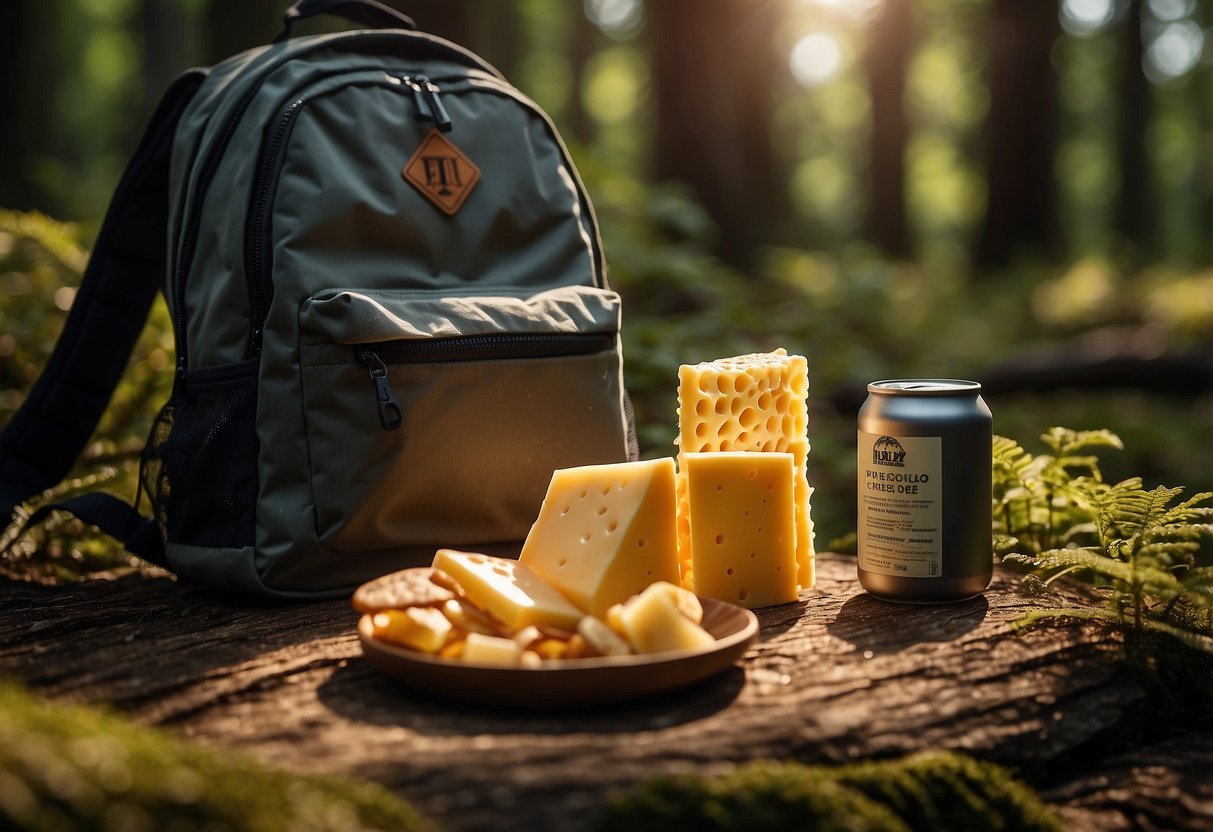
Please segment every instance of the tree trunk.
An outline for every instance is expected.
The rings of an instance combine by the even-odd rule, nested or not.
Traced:
[[[143,0],[141,11],[143,41],[142,82],[142,123],[146,123],[167,87],[178,74],[200,62],[199,45],[192,36],[196,30],[195,15],[174,0]]]
[[[1014,631],[1010,624],[1033,607],[1102,603],[1081,588],[1060,582],[1044,597],[1025,593],[1021,580],[1000,566],[987,593],[964,603],[932,607],[888,604],[872,599],[857,586],[854,557],[826,554],[818,556],[818,587],[796,602],[759,610],[760,638],[733,668],[712,679],[656,698],[592,709],[538,710],[465,706],[441,696],[419,694],[382,676],[362,657],[348,601],[288,605],[192,588],[165,578],[138,575],[48,588],[0,578],[0,670],[44,697],[113,705],[145,724],[161,725],[212,748],[237,751],[298,771],[368,777],[397,792],[447,830],[525,829],[531,832],[583,832],[613,790],[631,788],[655,776],[690,770],[716,770],[762,758],[836,763],[947,747],[1014,767],[1037,787],[1056,787],[1059,806],[1073,805],[1085,828],[1109,828],[1145,801],[1159,828],[1193,828],[1213,821],[1213,783],[1207,776],[1210,743],[1168,745],[1145,681],[1116,660],[1117,637],[1101,622],[1072,622]],[[1138,797],[1133,770],[1134,741],[1148,752],[1149,794]],[[1099,788],[1105,772],[1124,787]]]
[[[1134,248],[1139,258],[1146,256],[1153,243],[1150,219],[1149,164],[1146,149],[1146,136],[1150,115],[1150,87],[1143,70],[1144,47],[1142,26],[1143,0],[1130,0],[1122,35],[1122,76],[1118,136],[1119,168],[1121,179],[1116,228]]]
[[[60,4],[28,0],[6,0],[0,4],[0,150],[3,171],[0,175],[0,207],[24,210],[37,209],[58,214],[61,208],[38,183],[38,157],[55,153],[54,133],[56,98],[50,93],[59,88],[62,71],[54,38],[59,29]]]
[[[1060,32],[1056,3],[994,0],[988,38],[990,61],[990,107],[986,128],[988,205],[977,248],[976,262],[985,266],[1003,266],[1021,251],[1054,254],[1057,247],[1054,162],[1057,119],[1056,75],[1051,63],[1052,51]]]
[[[787,216],[788,193],[771,137],[771,114],[778,62],[772,48],[779,19],[776,4],[731,0],[703,3],[698,0],[663,0],[648,5],[656,111],[654,176],[658,180],[679,180],[687,183],[719,228],[718,251],[726,260],[741,268],[751,265],[756,247],[780,237],[779,225]]]
[[[870,171],[870,204],[868,208],[867,232],[869,240],[890,257],[907,257],[912,253],[905,199],[905,151],[909,133],[905,109],[905,80],[913,39],[911,4],[904,2],[887,2],[879,19],[870,31],[865,61],[867,68],[871,102]]]
[[[202,39],[203,63],[214,64],[247,49],[266,44],[280,31],[285,4],[278,0],[207,0],[202,22],[203,35]],[[322,25],[337,18],[322,19]]]

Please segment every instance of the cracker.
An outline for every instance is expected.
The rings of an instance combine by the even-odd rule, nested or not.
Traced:
[[[374,613],[391,609],[405,609],[411,607],[433,607],[463,596],[462,588],[447,574],[431,567],[414,567],[386,575],[364,584],[355,591],[352,600],[354,608],[361,613]]]

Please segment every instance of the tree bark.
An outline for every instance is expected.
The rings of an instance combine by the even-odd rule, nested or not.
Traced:
[[[993,0],[988,38],[990,61],[990,108],[986,126],[988,204],[977,248],[976,261],[983,266],[1002,266],[1022,251],[1054,254],[1058,245],[1054,157],[1057,123],[1056,75],[1051,62],[1053,48],[1060,33],[1056,4],[1015,0]]]
[[[189,588],[164,577],[130,576],[50,588],[0,579],[0,671],[48,698],[114,705],[144,723],[164,726],[212,748],[237,750],[297,771],[367,777],[395,791],[450,831],[497,828],[580,832],[611,793],[663,773],[716,769],[762,757],[832,763],[946,747],[1015,767],[1036,785],[1062,789],[1053,799],[1062,807],[1071,802],[1093,826],[1141,808],[1134,788],[1092,794],[1100,772],[1109,771],[1130,784],[1124,743],[1154,721],[1150,690],[1115,658],[1117,638],[1101,623],[1067,623],[1014,631],[1010,624],[1033,607],[1093,602],[1080,588],[1062,588],[1043,597],[1026,595],[1018,578],[1000,568],[984,596],[939,608],[893,605],[872,600],[856,584],[854,558],[825,554],[818,557],[818,586],[795,603],[759,610],[760,639],[732,670],[690,688],[615,707],[540,711],[476,707],[412,692],[377,673],[361,655],[353,612],[346,601],[288,605]],[[1213,782],[1190,774],[1193,758],[1168,751],[1166,737],[1154,737],[1150,769],[1152,781],[1191,788],[1184,801],[1149,800],[1149,812],[1180,821],[1213,804]]]

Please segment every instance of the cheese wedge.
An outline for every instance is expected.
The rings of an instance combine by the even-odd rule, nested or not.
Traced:
[[[452,576],[463,588],[469,601],[502,623],[512,633],[528,625],[546,625],[570,631],[574,631],[583,613],[567,599],[546,583],[528,566],[517,561],[475,553],[441,549],[435,555],[433,566]]]
[[[688,491],[695,594],[755,608],[794,601],[798,598],[793,454],[772,452],[715,452],[683,454]]]
[[[672,457],[653,460],[588,466],[557,470],[553,474],[543,504],[523,546],[519,560],[584,611],[601,619],[612,605],[622,602],[656,581],[679,582],[675,511],[675,466]]]
[[[813,527],[810,512],[811,489],[807,478],[807,402],[808,378],[806,358],[778,349],[772,352],[745,355],[679,367],[678,408],[679,423],[678,530],[678,545],[683,586],[703,595],[694,579],[691,508],[688,501],[684,455],[696,452],[731,451],[785,452],[793,454],[797,574],[794,579],[801,588],[810,588],[815,584],[814,570]]]

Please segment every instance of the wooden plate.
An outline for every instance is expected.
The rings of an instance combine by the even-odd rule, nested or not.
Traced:
[[[528,707],[557,707],[639,698],[684,687],[729,669],[757,638],[759,627],[756,615],[746,609],[714,599],[700,598],[704,613],[702,625],[717,641],[705,648],[621,657],[550,661],[534,668],[475,665],[434,657],[377,641],[360,625],[359,636],[365,657],[380,671],[412,688],[454,700]]]

